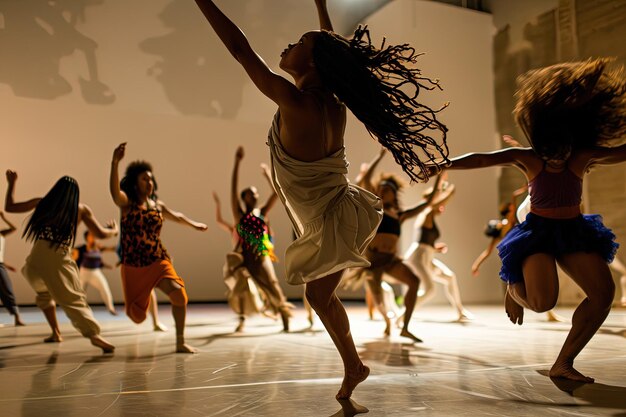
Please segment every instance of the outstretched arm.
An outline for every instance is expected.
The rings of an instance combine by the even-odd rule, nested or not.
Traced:
[[[355,180],[356,184],[371,192],[375,192],[374,186],[372,182],[372,176],[380,162],[384,156],[386,152],[386,148],[381,148],[381,149],[375,158],[368,164],[362,165],[361,170],[359,174]]]
[[[129,206],[129,199],[125,192],[121,190],[119,176],[119,162],[124,158],[126,143],[121,143],[114,151],[111,163],[110,180],[110,193],[114,202],[118,207],[123,208]]]
[[[265,204],[261,209],[261,215],[266,216],[268,212],[272,209],[276,202],[278,198],[278,196],[275,190],[271,179],[271,175],[269,169],[267,165],[263,163],[261,166],[262,173],[268,182],[272,191],[272,193]]]
[[[252,81],[261,92],[277,104],[296,104],[301,94],[294,85],[282,77],[271,71],[266,64],[253,50],[243,32],[226,16],[219,9],[212,0],[195,0],[198,6],[215,32],[232,55],[243,67]]]
[[[17,173],[8,169],[6,172],[6,176],[8,184],[5,200],[5,211],[13,213],[21,213],[30,211],[34,209],[37,205],[42,198],[33,198],[33,199],[21,202],[16,202],[14,199],[14,194],[15,184],[17,180]]]
[[[443,179],[443,175],[441,172],[437,177],[437,178],[433,187],[433,191],[422,201],[414,207],[410,209],[404,211],[399,214],[399,220],[401,223],[408,219],[412,218],[418,215],[422,212],[427,208],[431,207],[436,196],[441,195],[442,192],[439,189],[441,183]]]
[[[492,239],[489,245],[477,258],[472,265],[471,270],[473,276],[478,276],[480,267],[483,262],[490,256],[494,249],[496,245],[496,239]]]
[[[626,145],[623,145],[615,147],[600,147],[592,148],[590,151],[588,168],[590,168],[594,165],[606,165],[615,164],[623,162],[626,162]]]
[[[327,0],[315,0],[316,7],[317,9],[320,26],[321,30],[333,31],[333,27],[327,8]]]
[[[107,222],[105,226],[98,222],[89,206],[80,203],[79,206],[79,224],[82,220],[96,239],[104,239],[116,236],[119,230],[117,224],[114,220]]]
[[[0,235],[5,236],[6,236],[12,233],[16,230],[16,228],[5,216],[4,212],[0,210],[0,218],[7,224],[8,228],[6,229],[0,230]]]
[[[197,222],[190,219],[180,212],[174,211],[170,209],[161,201],[159,201],[158,204],[162,211],[165,218],[172,220],[178,223],[190,226],[197,230],[202,231],[207,231],[207,225],[203,223]]]
[[[244,150],[242,146],[239,146],[236,151],[235,158],[231,180],[231,210],[234,218],[237,222],[245,214],[241,207],[239,203],[238,186],[238,179],[239,169],[240,163],[244,156]]]
[[[216,192],[213,192],[213,198],[215,202],[216,208],[216,221],[219,227],[220,227],[224,230],[230,234],[234,233],[234,226],[223,219],[221,212],[221,206],[220,202],[219,197]]]

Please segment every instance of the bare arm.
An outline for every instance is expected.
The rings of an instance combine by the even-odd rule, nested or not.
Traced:
[[[477,258],[472,265],[472,276],[478,276],[480,267],[483,262],[490,256],[494,249],[496,245],[496,239],[492,239],[489,245]]]
[[[361,171],[357,177],[355,181],[358,185],[362,187],[371,192],[374,192],[374,186],[372,182],[372,178],[373,174],[386,152],[385,148],[381,148],[381,149],[375,158],[368,164],[362,166]]]
[[[472,153],[464,155],[451,159],[449,164],[445,169],[454,170],[463,170],[483,168],[495,166],[504,166],[511,165],[515,166],[524,172],[528,171],[526,167],[530,162],[530,158],[537,158],[531,148],[506,148],[501,150],[485,153]]]
[[[270,175],[269,167],[265,164],[261,164],[261,168],[263,176],[265,177],[269,184],[272,191],[272,193],[268,199],[265,204],[261,209],[261,215],[266,216],[268,212],[272,209],[278,199],[278,195],[275,191],[271,178],[271,173]]]
[[[266,64],[255,52],[251,47],[244,33],[226,16],[219,9],[212,0],[195,0],[198,6],[215,32],[232,55],[243,67],[252,81],[261,92],[277,104],[296,104],[300,96],[300,92],[293,84],[270,70]]]
[[[168,208],[163,202],[159,201],[158,204],[163,213],[164,217],[170,220],[172,220],[180,224],[187,225],[192,227],[197,230],[202,231],[207,231],[207,225],[203,223],[197,222],[190,219],[180,212],[174,211]]]
[[[327,0],[315,0],[320,25],[320,29],[329,31],[333,32],[333,27],[327,8]]]
[[[443,178],[443,175],[440,173],[437,177],[436,181],[433,187],[433,191],[428,195],[426,199],[422,201],[414,207],[410,209],[404,211],[400,213],[398,218],[401,223],[405,221],[418,215],[427,208],[432,206],[433,200],[440,193],[438,189]]]
[[[3,211],[0,211],[0,218],[7,224],[8,228],[0,231],[0,235],[5,236],[6,236],[12,233],[16,230],[16,228],[5,216]]]
[[[122,143],[114,151],[111,163],[110,180],[110,193],[114,202],[118,207],[123,208],[127,207],[129,204],[129,199],[125,192],[121,190],[119,176],[119,163],[124,156],[126,143]]]
[[[230,234],[234,233],[235,227],[231,224],[225,221],[222,216],[221,211],[221,206],[220,202],[219,197],[217,193],[213,192],[213,198],[215,202],[216,206],[216,221],[219,227],[220,227],[224,230]]]
[[[26,201],[20,202],[16,202],[14,199],[14,195],[15,183],[17,180],[17,173],[7,169],[6,174],[8,185],[5,200],[5,211],[12,213],[22,213],[30,211],[36,208],[37,204],[40,202],[41,198],[34,198]]]
[[[622,145],[615,147],[597,147],[585,152],[589,152],[589,162],[586,168],[590,168],[594,165],[608,165],[621,163],[626,161],[626,145]]]
[[[79,224],[82,220],[95,238],[100,239],[104,239],[116,236],[119,230],[116,222],[112,220],[110,221],[104,226],[96,219],[92,211],[88,206],[81,203],[79,206]]]
[[[235,156],[235,161],[232,174],[231,181],[231,209],[233,216],[233,218],[237,221],[243,216],[244,212],[241,208],[239,203],[238,186],[238,179],[239,169],[240,163],[244,156],[244,150],[241,146],[237,148]]]

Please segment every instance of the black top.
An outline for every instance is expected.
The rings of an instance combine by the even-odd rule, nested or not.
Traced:
[[[440,237],[440,233],[433,219],[433,227],[431,228],[426,227],[422,225],[421,231],[421,235],[419,241],[420,244],[426,244],[434,247],[436,240]]]
[[[380,224],[377,230],[377,233],[386,233],[393,234],[399,236],[400,234],[401,228],[399,219],[393,217],[383,212],[383,216]]]

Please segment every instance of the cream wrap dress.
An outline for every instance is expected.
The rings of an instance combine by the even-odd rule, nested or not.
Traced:
[[[300,161],[288,156],[280,142],[279,120],[280,116],[277,111],[269,132],[268,143],[270,149],[272,168],[272,181],[278,195],[285,207],[298,237],[286,250],[285,261],[288,282],[293,285],[306,283],[348,268],[370,266],[369,261],[362,255],[375,234],[382,217],[382,205],[380,199],[372,193],[349,183],[347,178],[348,166],[343,147],[333,154],[317,161],[309,162]]]

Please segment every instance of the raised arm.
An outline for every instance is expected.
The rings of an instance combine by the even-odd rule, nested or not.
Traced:
[[[119,163],[123,158],[125,154],[125,149],[126,143],[121,143],[114,151],[111,163],[110,180],[110,193],[114,202],[118,207],[123,208],[127,207],[129,204],[129,199],[125,192],[121,190],[119,176]]]
[[[368,164],[362,165],[359,174],[355,180],[356,184],[362,187],[371,192],[375,192],[374,186],[372,182],[372,177],[377,167],[382,159],[386,153],[386,148],[381,148],[381,149],[374,159]]]
[[[320,29],[329,31],[333,31],[333,27],[327,8],[327,0],[315,0],[320,25]]]
[[[242,146],[239,146],[236,151],[235,158],[231,180],[231,210],[234,218],[237,223],[244,213],[239,203],[238,184],[239,169],[240,163],[244,156],[244,150]]]
[[[222,216],[221,211],[221,206],[220,202],[219,197],[215,191],[212,194],[215,202],[216,208],[216,221],[219,227],[230,234],[234,233],[235,227],[231,224],[225,221]]]
[[[117,224],[113,219],[104,226],[96,219],[90,207],[81,203],[79,206],[79,224],[82,220],[96,239],[105,239],[111,237],[117,236],[119,230]]]
[[[5,236],[6,236],[12,233],[16,230],[16,228],[5,216],[3,211],[0,211],[0,218],[5,222],[8,227],[8,228],[1,230],[0,231],[0,235]]]
[[[33,199],[21,202],[16,202],[14,199],[14,194],[15,184],[17,180],[17,173],[8,169],[6,172],[6,176],[8,184],[5,200],[5,211],[12,213],[22,213],[30,211],[36,208],[37,204],[40,202],[41,198],[33,198]]]
[[[253,50],[243,32],[226,16],[219,9],[212,0],[195,0],[198,6],[215,32],[232,55],[243,67],[252,81],[261,92],[277,104],[295,104],[300,97],[300,92],[292,83],[271,71],[263,60]]]
[[[437,178],[433,187],[433,192],[429,193],[425,200],[422,201],[412,208],[404,211],[399,214],[398,218],[401,223],[405,221],[418,215],[426,209],[432,206],[433,200],[440,193],[439,188],[443,178],[443,174],[441,172],[437,177]]]
[[[170,209],[161,201],[159,201],[158,204],[163,213],[164,217],[177,223],[190,226],[197,230],[202,231],[207,231],[207,225],[203,223],[197,222],[190,219],[180,212],[174,211]]]
[[[261,209],[261,215],[266,216],[268,212],[272,209],[278,199],[278,195],[275,191],[271,178],[271,174],[269,168],[266,164],[262,163],[261,166],[262,174],[268,182],[272,191],[272,193],[268,199],[265,204]]]

